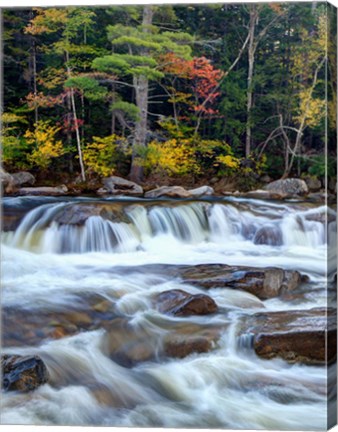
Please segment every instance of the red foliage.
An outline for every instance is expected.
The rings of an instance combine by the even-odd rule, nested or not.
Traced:
[[[61,124],[60,125],[63,131],[66,132],[73,132],[77,129],[78,129],[84,124],[84,120],[80,119],[75,120],[71,114],[65,116]]]
[[[220,93],[215,91],[218,84],[223,75],[222,71],[213,67],[210,60],[204,57],[196,57],[191,60],[187,60],[177,57],[174,53],[169,53],[162,57],[163,71],[191,81],[197,103],[192,109],[196,112],[202,112],[211,115],[216,114],[218,111],[206,106],[208,104],[211,106]]]
[[[35,94],[31,92],[26,97],[26,101],[30,109],[31,108],[39,107],[44,108],[51,108],[55,106],[56,105],[61,105],[63,101],[62,95],[53,96],[47,95],[45,95],[41,92]]]

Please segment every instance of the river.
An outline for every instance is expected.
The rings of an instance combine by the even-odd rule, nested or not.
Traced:
[[[2,396],[1,424],[85,425],[155,427],[303,430],[321,430],[327,427],[327,399],[328,373],[324,366],[288,363],[280,358],[266,360],[257,356],[251,346],[250,337],[238,336],[238,330],[244,318],[260,312],[304,310],[327,307],[327,232],[325,224],[328,207],[300,202],[274,202],[236,198],[193,201],[76,198],[8,197],[3,199],[5,228],[2,237],[2,275],[3,353],[38,354],[46,364],[50,375],[49,382],[30,393],[5,392]],[[262,300],[246,291],[214,287],[206,292],[218,304],[218,312],[210,315],[181,317],[161,313],[154,304],[154,297],[163,291],[180,289],[192,294],[205,293],[205,289],[175,277],[175,265],[226,264],[230,266],[275,267],[299,271],[309,279],[293,294]],[[220,334],[210,350],[176,358],[162,353],[161,344],[171,333],[188,334],[192,328],[200,334],[217,329]],[[334,220],[329,225],[329,239],[335,244],[336,226]],[[75,206],[82,208],[82,213],[72,211]],[[329,273],[334,271],[333,257]]]

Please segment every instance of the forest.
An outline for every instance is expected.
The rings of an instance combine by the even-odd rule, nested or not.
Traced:
[[[323,178],[325,174],[325,153],[326,132],[329,139],[334,139],[336,126],[335,109],[336,67],[334,41],[327,36],[335,24],[324,1],[311,3],[275,3],[138,6],[31,8],[3,8],[3,67],[4,111],[2,115],[2,159],[5,170],[11,173],[24,170],[33,173],[41,184],[76,183],[84,190],[102,178],[115,175],[145,184],[180,184],[192,186],[226,179],[238,189],[251,190],[264,178],[270,180],[291,177]],[[328,174],[334,176],[334,158],[328,158]]]

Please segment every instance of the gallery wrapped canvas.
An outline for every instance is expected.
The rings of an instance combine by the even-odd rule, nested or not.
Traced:
[[[2,166],[0,174],[2,187],[1,358],[2,378],[1,425],[45,425],[280,430],[326,430],[336,425],[336,328],[337,234],[336,211],[337,173],[337,10],[327,2],[169,4],[13,7],[2,7]]]

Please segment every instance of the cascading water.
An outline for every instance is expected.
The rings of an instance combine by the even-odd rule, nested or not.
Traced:
[[[42,253],[51,252],[60,253],[111,252],[132,252],[144,245],[142,241],[159,236],[168,236],[187,244],[198,244],[204,242],[218,243],[243,242],[248,242],[259,245],[282,246],[306,246],[313,247],[322,246],[325,242],[325,231],[323,221],[311,220],[313,210],[303,211],[290,211],[282,217],[271,219],[268,214],[264,216],[256,216],[249,211],[241,211],[232,205],[203,203],[182,204],[176,207],[167,207],[163,205],[150,206],[146,208],[140,205],[126,206],[124,213],[125,217],[129,221],[114,221],[95,215],[88,217],[82,225],[74,224],[61,224],[57,222],[58,218],[63,211],[72,204],[66,203],[59,204],[47,204],[30,211],[22,221],[14,234],[8,234],[4,236],[4,243],[10,246]],[[320,213],[325,211],[325,207],[316,210]]]
[[[291,365],[280,359],[265,360],[258,358],[253,349],[253,333],[237,335],[244,321],[256,313],[325,307],[327,303],[326,276],[326,252],[327,232],[335,233],[335,221],[326,227],[326,207],[235,199],[214,201],[170,202],[94,200],[37,200],[15,227],[6,228],[6,209],[24,208],[25,200],[4,198],[2,302],[4,317],[4,353],[40,355],[48,368],[51,380],[30,394],[7,392],[2,399],[2,424],[35,424],[228,428],[235,429],[324,429],[326,425],[326,369],[321,366]],[[194,295],[207,293],[199,285],[184,281],[175,270],[176,266],[216,263],[234,266],[275,267],[300,271],[310,278],[293,297],[262,299],[242,290],[214,287],[206,291],[218,306],[218,312],[210,315],[172,316],[160,312],[155,305],[155,297],[167,290],[182,290]],[[208,349],[201,348],[186,356],[171,356],[167,344],[175,341],[184,350],[190,343],[208,343]]]

